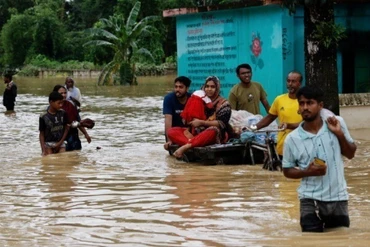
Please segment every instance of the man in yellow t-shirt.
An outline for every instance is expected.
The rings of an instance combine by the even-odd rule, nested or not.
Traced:
[[[277,117],[279,122],[279,128],[284,130],[278,132],[277,141],[277,147],[276,145],[278,155],[282,156],[283,152],[283,147],[284,141],[286,137],[291,131],[297,127],[302,120],[302,118],[299,112],[299,106],[298,102],[296,98],[296,94],[300,87],[303,79],[301,73],[296,71],[293,71],[288,74],[287,79],[287,85],[288,93],[277,96],[274,101],[267,115],[257,123],[257,130],[267,126],[273,122]]]

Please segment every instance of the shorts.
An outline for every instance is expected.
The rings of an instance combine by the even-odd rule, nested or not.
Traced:
[[[55,148],[57,142],[46,142],[45,145],[46,148]],[[63,142],[60,147],[61,148],[65,148],[66,146],[64,142]]]
[[[303,232],[323,232],[325,228],[346,227],[350,227],[350,222],[348,212],[348,201],[339,201],[327,202],[319,201],[311,199],[300,199],[300,221],[301,227]]]

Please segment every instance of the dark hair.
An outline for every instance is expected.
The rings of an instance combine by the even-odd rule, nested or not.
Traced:
[[[186,87],[190,87],[191,81],[188,77],[184,76],[179,76],[181,77],[177,77],[174,81],[174,83],[179,82],[185,85]]]
[[[53,92],[58,92],[60,88],[65,88],[65,87],[59,84],[57,85],[55,85],[53,89]]]
[[[12,75],[10,74],[5,74],[4,77],[10,79],[8,80],[12,81]]]
[[[303,81],[303,76],[302,75],[299,71],[293,70],[289,72],[288,75],[291,74],[298,74],[300,77],[299,82],[302,83]]]
[[[252,69],[250,65],[248,64],[241,64],[237,66],[236,71],[236,73],[238,76],[241,68],[249,69],[251,73],[252,71]]]
[[[63,100],[64,98],[61,94],[55,91],[54,91],[50,93],[49,98],[49,102],[54,101],[52,102],[59,100]]]
[[[321,102],[323,102],[324,97],[324,93],[320,88],[311,86],[305,86],[301,88],[300,88],[297,93],[296,96],[298,100],[299,100],[301,96],[303,96],[308,99],[313,99],[320,103]]]

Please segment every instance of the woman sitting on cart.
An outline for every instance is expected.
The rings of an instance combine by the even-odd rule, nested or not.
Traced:
[[[191,148],[196,147],[204,147],[204,146],[226,142],[229,134],[228,131],[232,128],[228,123],[231,116],[231,108],[227,100],[220,96],[220,80],[215,76],[210,76],[206,78],[205,84],[202,87],[206,94],[212,101],[212,108],[204,107],[206,118],[204,120],[195,118],[187,123],[192,130],[190,132],[188,128],[178,127],[174,127],[168,130],[168,136],[172,143],[180,145],[180,148],[176,150],[173,154],[176,158],[183,158],[184,153]],[[188,106],[188,109],[184,109],[184,113],[186,113],[191,106]],[[195,112],[200,109],[194,109]]]

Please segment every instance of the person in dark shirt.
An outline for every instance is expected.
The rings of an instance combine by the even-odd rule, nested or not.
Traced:
[[[190,88],[191,80],[187,77],[181,76],[174,79],[174,91],[166,95],[163,102],[163,112],[165,119],[165,130],[166,142],[164,148],[167,150],[172,143],[170,139],[168,139],[167,132],[172,127],[183,127],[185,126],[180,115],[182,112],[188,99],[192,95],[188,92],[189,86]]]
[[[69,129],[68,122],[68,118],[67,114],[62,108],[64,98],[60,93],[56,92],[52,92],[49,96],[49,108],[44,112],[40,115],[39,122],[39,136],[40,144],[42,151],[42,155],[46,155],[56,153],[65,152],[66,146],[64,142],[67,136]]]
[[[4,76],[4,82],[6,85],[6,87],[3,96],[3,105],[6,107],[7,111],[14,111],[14,108],[17,95],[17,88],[16,84],[12,81],[12,75],[8,75],[10,74]]]
[[[84,135],[88,143],[90,143],[91,139],[84,126],[80,124],[81,120],[77,106],[72,103],[68,100],[66,100],[67,94],[67,90],[64,86],[60,85],[56,85],[53,89],[53,91],[60,93],[63,97],[63,102],[62,109],[67,113],[68,117],[68,123],[70,126],[69,132],[66,139],[67,144],[66,147],[66,151],[81,150],[82,148],[81,141],[79,137],[79,133],[78,130],[80,130]]]

